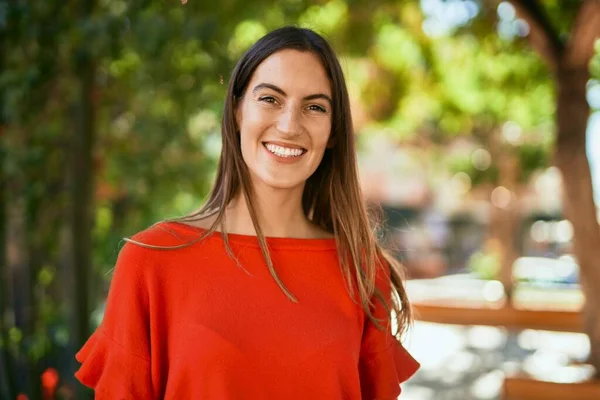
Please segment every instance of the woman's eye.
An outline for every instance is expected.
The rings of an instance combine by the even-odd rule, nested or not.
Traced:
[[[312,111],[317,111],[323,113],[327,112],[325,111],[327,110],[323,107],[319,105],[311,105],[307,108]]]
[[[270,103],[272,104],[276,103],[276,99],[270,96],[264,96],[259,98],[259,101],[264,102]]]

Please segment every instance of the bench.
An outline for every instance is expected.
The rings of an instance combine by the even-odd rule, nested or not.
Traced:
[[[542,381],[523,376],[508,376],[504,378],[502,393],[502,400],[592,400],[596,400],[600,399],[600,380],[596,380],[571,383],[561,383]]]

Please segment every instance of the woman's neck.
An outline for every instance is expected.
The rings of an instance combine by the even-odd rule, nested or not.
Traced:
[[[253,201],[254,209],[264,237],[313,238],[321,239],[328,238],[333,238],[333,235],[310,221],[304,213],[302,205],[302,188],[298,188],[296,194],[291,190],[279,190],[270,188],[266,190],[255,190]],[[256,235],[256,233],[245,198],[240,191],[227,207],[225,211],[225,229],[227,233],[247,235]],[[212,226],[217,216],[215,213],[199,220],[188,221],[191,225],[206,229]],[[218,231],[222,230],[224,226],[217,226]]]
[[[275,237],[309,238],[315,236],[314,227],[303,212],[301,194],[293,196],[289,191],[280,191],[274,190],[269,193],[259,192],[254,194],[253,203],[255,213],[264,236]],[[248,205],[244,196],[240,193],[228,206],[226,212],[226,232],[251,235],[256,234]]]

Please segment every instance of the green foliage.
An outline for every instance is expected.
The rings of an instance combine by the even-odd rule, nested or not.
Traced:
[[[254,20],[248,20],[240,23],[236,28],[232,39],[229,43],[228,49],[230,55],[233,59],[238,58],[255,42],[261,37],[264,36],[267,32],[266,28],[259,22]]]
[[[543,5],[543,9],[548,16],[553,26],[557,30],[558,35],[564,38],[569,36],[573,25],[581,2],[571,0],[567,1],[555,0],[544,0]]]
[[[550,151],[542,146],[535,144],[526,144],[518,147],[517,152],[521,168],[522,180],[527,181],[533,171],[540,170],[546,167],[550,164]]]
[[[421,48],[419,44],[411,34],[401,27],[395,24],[389,23],[380,27],[376,35],[373,53],[374,60],[382,66],[389,70],[399,72],[421,68],[424,62]]]
[[[592,77],[598,80],[600,80],[600,39],[597,39],[594,46],[595,50],[595,54],[590,63],[590,73]]]
[[[340,30],[346,23],[348,16],[348,6],[345,1],[338,0],[334,0],[322,4],[310,6],[302,14],[298,20],[298,25],[315,30],[323,35],[332,36],[340,31]]]
[[[500,263],[499,256],[497,253],[489,251],[481,251],[473,254],[467,264],[469,269],[481,279],[495,279],[500,271]]]
[[[498,168],[494,165],[487,165],[484,167],[477,167],[477,163],[473,159],[477,157],[478,151],[482,151],[482,149],[473,151],[469,150],[443,155],[440,157],[445,160],[447,171],[453,175],[460,173],[464,173],[468,175],[470,179],[471,185],[475,186],[486,183],[497,183],[498,179]]]

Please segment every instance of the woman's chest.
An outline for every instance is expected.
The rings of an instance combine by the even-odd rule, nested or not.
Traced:
[[[345,352],[356,351],[357,358],[362,330],[362,310],[351,298],[341,272],[330,265],[320,267],[310,263],[306,265],[286,265],[274,257],[279,279],[289,293],[295,297],[295,301],[289,298],[266,268],[246,268],[245,272],[236,265],[222,265],[202,266],[202,272],[188,274],[179,284],[170,307],[168,334],[173,341],[173,345],[190,353],[196,350],[202,352],[229,349],[251,359],[277,357],[282,361],[287,353],[295,361],[328,348],[333,349],[337,347]]]
[[[297,382],[310,370],[326,369],[333,374],[346,374],[356,366],[359,358],[363,319],[360,307],[351,298],[341,273],[329,265],[319,268],[310,262],[301,270],[301,264],[281,265],[274,256],[275,266],[279,265],[279,278],[296,301],[289,299],[266,268],[248,268],[244,271],[234,264],[202,265],[197,271],[189,273],[173,287],[165,288],[165,302],[169,301],[165,327],[159,331],[165,336],[155,341],[165,343],[161,353],[168,362],[170,376],[202,376],[202,387],[229,386],[231,381],[237,382],[235,386],[247,385],[247,390],[258,382],[270,381],[274,384],[281,384],[292,375]],[[290,382],[287,387],[295,386]]]

